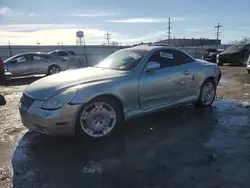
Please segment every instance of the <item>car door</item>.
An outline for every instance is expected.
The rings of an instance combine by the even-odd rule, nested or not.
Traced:
[[[173,52],[175,59],[175,66],[181,74],[180,81],[178,86],[181,98],[181,99],[185,100],[185,98],[188,98],[193,97],[197,95],[197,89],[199,85],[199,84],[198,80],[195,79],[196,73],[199,72],[195,59],[192,58],[183,52],[178,50],[173,50]]]
[[[34,54],[33,57],[32,66],[32,70],[33,74],[43,74],[47,73],[48,68],[49,64],[48,59],[48,55],[44,54]]]
[[[31,70],[31,62],[30,55],[24,54],[26,55],[20,55],[16,57],[10,61],[9,60],[7,67],[8,65],[8,71],[11,72],[12,76],[14,77],[21,76],[25,76],[30,74]]]
[[[161,50],[154,53],[149,59],[147,63],[156,62],[160,63],[160,68],[150,72],[143,71],[140,76],[139,81],[139,99],[141,108],[145,110],[163,105],[170,104],[178,101],[185,97],[185,91],[183,91],[186,86],[185,84],[192,80],[192,77],[186,66],[183,64],[178,63],[178,60],[176,56],[175,50],[169,50]],[[181,66],[184,65],[184,67]]]

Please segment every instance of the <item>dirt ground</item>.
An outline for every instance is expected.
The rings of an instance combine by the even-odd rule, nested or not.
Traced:
[[[94,188],[121,188],[125,187],[162,188],[227,188],[250,187],[250,112],[249,108],[250,98],[250,77],[244,67],[226,67],[222,67],[223,74],[221,82],[218,87],[217,98],[212,107],[205,109],[197,109],[189,105],[179,108],[169,110],[126,122],[120,133],[106,139],[99,141],[80,139],[69,139],[47,136],[36,133],[29,132],[22,126],[18,111],[18,102],[25,87],[38,78],[19,79],[11,81],[8,86],[0,86],[0,93],[4,95],[7,101],[6,105],[0,107],[0,187],[32,188],[65,187]]]

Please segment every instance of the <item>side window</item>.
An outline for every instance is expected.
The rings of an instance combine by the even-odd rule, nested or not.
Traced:
[[[47,59],[49,58],[45,55],[33,55],[33,60],[42,60]]]
[[[39,55],[33,55],[33,60],[42,60],[43,58]]]
[[[72,55],[77,55],[72,51],[68,51],[68,53]]]
[[[174,57],[175,59],[173,52],[172,54],[172,50],[161,50],[156,52],[150,57],[148,62],[154,61],[160,63],[161,68],[170,67],[176,65],[174,61]]]
[[[69,54],[67,52],[63,51],[59,51],[57,55],[60,56],[68,56]]]
[[[50,55],[54,55],[52,56],[57,55],[58,55],[58,52],[54,52],[56,51],[50,53]]]
[[[177,65],[179,65],[189,63],[193,61],[193,59],[192,59],[184,53],[180,51],[175,50],[174,53],[175,57],[175,61]]]
[[[19,56],[13,59],[12,62],[16,62],[19,63],[24,62],[28,60],[27,57],[28,56],[22,55],[20,56]]]

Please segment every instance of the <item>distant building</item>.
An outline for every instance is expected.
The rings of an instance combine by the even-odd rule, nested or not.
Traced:
[[[180,47],[193,46],[200,46],[217,45],[221,45],[221,40],[211,39],[207,39],[203,38],[199,39],[191,38],[192,39],[180,38],[171,38],[173,39],[169,39],[158,41],[156,42],[169,44],[171,45],[175,45]]]

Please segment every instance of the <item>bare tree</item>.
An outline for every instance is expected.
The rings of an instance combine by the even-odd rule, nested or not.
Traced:
[[[250,37],[244,37],[240,40],[235,40],[228,43],[232,45],[233,44],[246,44],[250,43]]]

